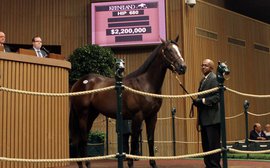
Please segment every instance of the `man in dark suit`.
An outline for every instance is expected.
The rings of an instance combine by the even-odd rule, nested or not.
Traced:
[[[130,153],[129,146],[129,141],[131,134],[131,125],[132,121],[130,120],[123,120],[123,153],[124,151],[127,155],[128,154]]]
[[[192,102],[197,107],[198,113],[198,123],[200,127],[202,142],[202,147],[204,152],[210,151],[212,150],[221,148],[220,141],[220,116],[219,103],[220,99],[218,91],[209,93],[197,96],[199,97]],[[208,90],[213,88],[218,87],[218,82],[216,78],[216,74],[213,72],[214,66],[213,61],[209,59],[205,59],[201,66],[201,70],[204,76],[200,83],[198,91]],[[221,159],[220,153],[216,153],[208,156],[204,156],[204,162],[207,168],[221,168],[220,161],[220,157]]]
[[[11,52],[11,50],[9,46],[5,44],[5,38],[6,40],[5,36],[6,37],[4,32],[0,31],[0,46],[3,47],[4,52]]]
[[[32,48],[36,53],[37,57],[44,57],[44,58],[48,56],[48,55],[45,51],[41,49],[42,47],[42,41],[41,37],[37,36],[33,37],[32,40],[33,48]]]
[[[262,130],[261,124],[259,123],[255,123],[253,127],[253,129],[250,133],[250,139],[253,140],[267,140],[267,136],[265,134]]]

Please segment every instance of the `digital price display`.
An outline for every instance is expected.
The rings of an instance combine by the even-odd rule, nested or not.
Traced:
[[[97,44],[101,46],[124,46],[135,45],[156,44],[161,43],[160,38],[166,39],[165,28],[166,24],[165,19],[165,11],[164,0],[136,0],[132,1],[105,2],[97,3],[92,3],[92,44]]]

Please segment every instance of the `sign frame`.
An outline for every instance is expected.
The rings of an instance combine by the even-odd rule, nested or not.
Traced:
[[[92,43],[101,46],[108,46],[112,47],[123,46],[130,46],[153,45],[160,44],[162,39],[166,39],[166,23],[165,4],[164,0],[132,0],[130,1],[99,2],[91,4],[91,29]]]

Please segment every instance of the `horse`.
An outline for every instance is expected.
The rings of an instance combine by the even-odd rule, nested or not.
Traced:
[[[123,78],[123,84],[128,87],[138,90],[150,93],[161,94],[162,87],[167,69],[168,69],[180,75],[185,74],[186,68],[186,64],[181,54],[177,44],[179,37],[178,35],[174,40],[170,40],[166,41],[161,38],[161,44],[157,46],[143,64],[136,70]],[[85,95],[75,96],[70,98],[70,122],[69,120],[71,143],[75,148],[74,153],[76,157],[86,157],[86,152],[87,136],[92,126],[94,121],[100,113],[111,118],[116,118],[117,108],[116,92],[113,90],[95,93]],[[140,95],[126,91],[123,91],[122,115],[124,119],[132,120],[131,150],[131,154],[136,154],[138,149],[138,141],[142,123],[145,120],[149,152],[149,156],[154,156],[154,133],[157,120],[157,114],[162,104],[162,99],[158,98]],[[115,85],[115,79],[91,73],[79,79],[71,88],[71,92],[76,92],[90,90],[107,87]],[[155,160],[149,160],[150,164],[152,168],[157,168]],[[128,164],[129,168],[133,168],[133,160],[128,158]],[[90,168],[90,161],[85,162],[87,168]],[[77,162],[79,167],[82,168],[82,162]]]

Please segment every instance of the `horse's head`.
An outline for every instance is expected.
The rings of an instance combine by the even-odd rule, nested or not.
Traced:
[[[162,51],[164,59],[168,68],[174,72],[176,72],[179,74],[185,74],[186,68],[187,68],[184,60],[182,56],[179,48],[177,44],[177,42],[179,37],[178,35],[174,41],[165,41],[161,39],[163,46]]]

